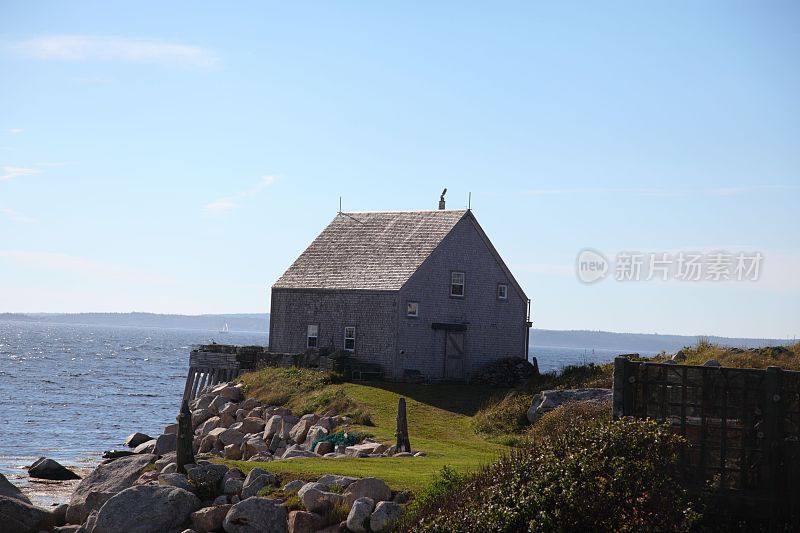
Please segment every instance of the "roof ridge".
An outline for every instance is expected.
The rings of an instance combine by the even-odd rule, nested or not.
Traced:
[[[438,212],[447,213],[464,213],[470,210],[466,208],[461,209],[446,209],[442,210],[438,209],[424,210],[399,210],[377,211],[342,211],[337,214],[391,214],[414,213],[440,213]]]

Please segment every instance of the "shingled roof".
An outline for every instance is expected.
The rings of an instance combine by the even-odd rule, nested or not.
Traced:
[[[467,212],[466,210],[436,210],[434,211],[339,213],[334,219],[276,282],[274,288],[363,289],[378,290],[399,290],[416,270]]]

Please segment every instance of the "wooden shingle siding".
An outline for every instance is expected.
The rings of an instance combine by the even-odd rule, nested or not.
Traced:
[[[308,324],[319,324],[318,348],[344,349],[344,327],[356,327],[356,344],[354,357],[383,365],[386,370],[391,367],[392,357],[396,350],[397,316],[397,293],[393,291],[333,291],[272,288],[270,340],[270,350],[280,352],[298,353],[306,350],[306,333]]]
[[[399,377],[405,369],[417,369],[431,379],[443,379],[445,331],[431,329],[431,323],[466,323],[465,344],[465,377],[471,376],[486,364],[503,357],[525,357],[525,322],[527,301],[516,291],[511,289],[511,282],[486,245],[469,218],[464,218],[423,264],[400,291],[400,303],[404,310],[406,301],[420,301],[419,317],[412,319],[401,316],[399,324],[398,347],[405,352],[398,357]],[[465,275],[465,296],[461,298],[450,297],[450,271],[463,271]],[[497,299],[497,283],[509,284],[508,298],[504,300]]]

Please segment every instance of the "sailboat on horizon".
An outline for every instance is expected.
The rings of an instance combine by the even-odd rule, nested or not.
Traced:
[[[219,333],[222,334],[226,334],[230,332],[228,323],[226,322],[221,330],[219,330]]]

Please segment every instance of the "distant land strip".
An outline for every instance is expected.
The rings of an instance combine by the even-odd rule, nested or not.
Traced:
[[[269,313],[210,314],[194,315],[162,314],[139,312],[121,313],[0,313],[0,321],[16,321],[107,326],[144,327],[220,331],[227,323],[229,331],[250,332],[269,332]],[[663,350],[673,352],[697,342],[699,335],[671,335],[652,333],[633,333],[579,330],[550,330],[533,328],[531,336],[532,353],[537,347],[555,347],[575,349],[598,349],[626,351],[644,351],[657,352]],[[726,346],[751,347],[791,344],[792,339],[737,338],[713,336],[706,336],[710,342]]]

